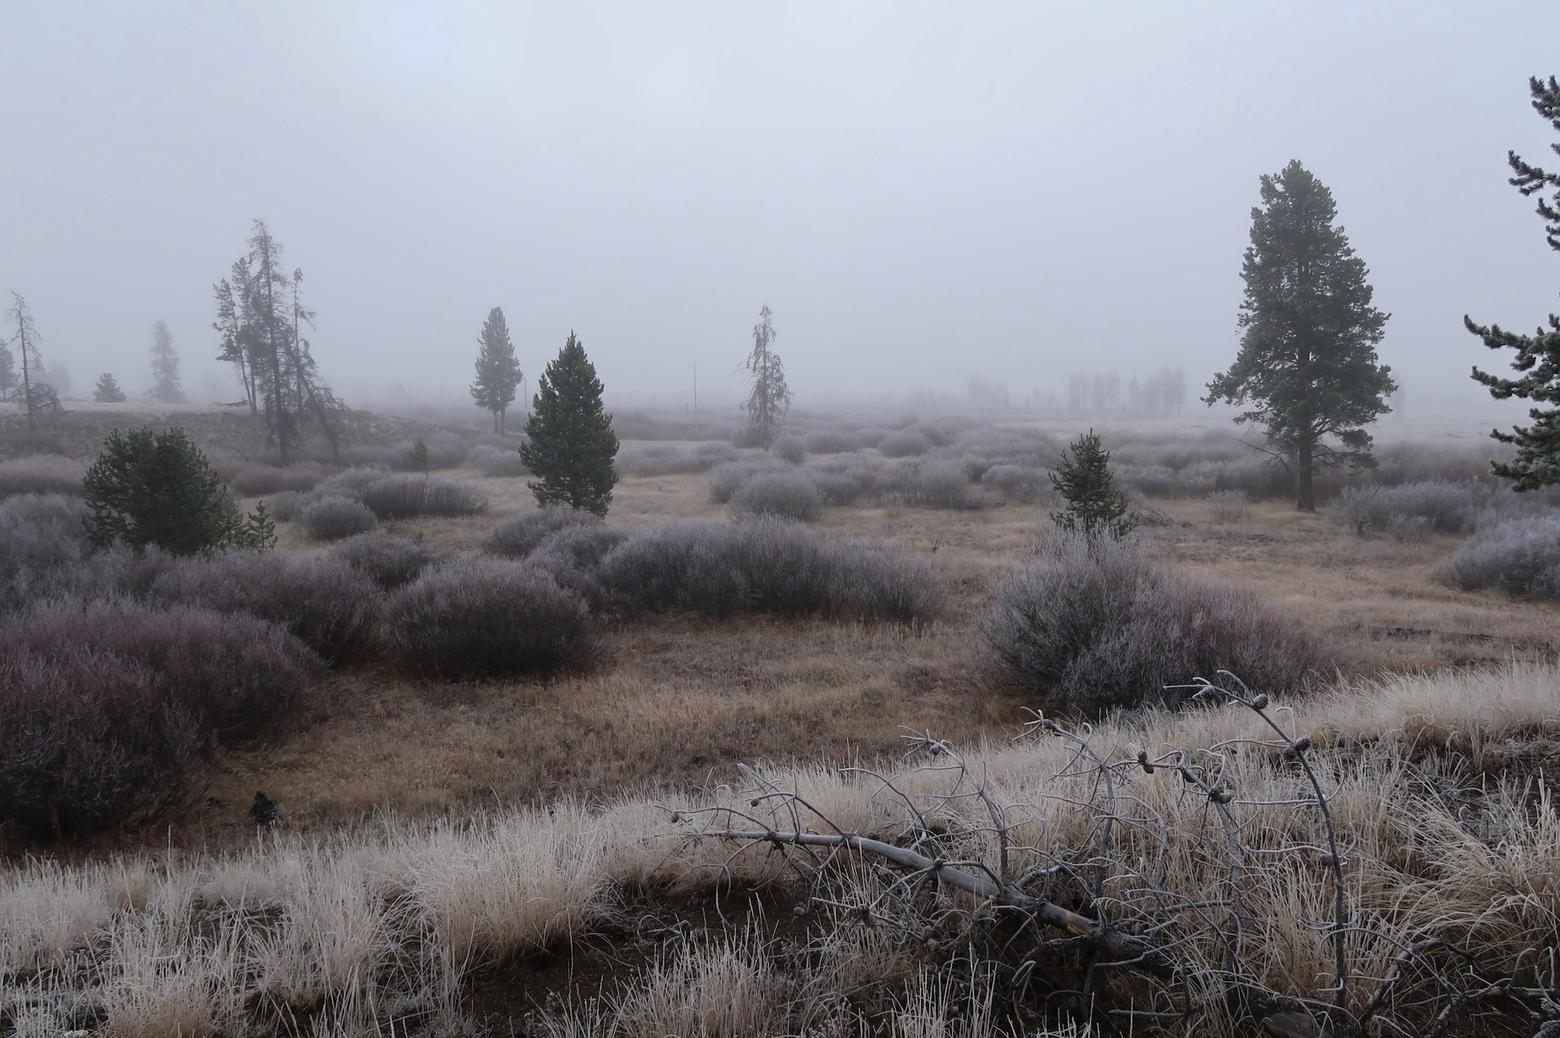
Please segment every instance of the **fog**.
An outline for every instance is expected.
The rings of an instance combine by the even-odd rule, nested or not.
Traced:
[[[1550,135],[1528,106],[1527,76],[1556,71],[1555,47],[1530,4],[850,4],[144,3],[115,5],[7,4],[0,200],[0,285],[29,297],[47,359],[65,362],[80,393],[99,370],[113,370],[132,395],[145,387],[152,321],[169,322],[193,398],[239,395],[217,361],[210,286],[242,251],[252,218],[264,217],[304,273],[321,367],[347,400],[462,398],[487,308],[503,306],[528,376],[577,329],[614,400],[685,406],[697,366],[701,401],[715,407],[737,399],[740,361],[759,305],[771,305],[797,406],[931,389],[958,393],[973,373],[1025,393],[1065,392],[1067,372],[1182,365],[1195,389],[1235,354],[1240,261],[1261,174],[1299,157],[1327,184],[1391,320],[1382,350],[1416,407],[1472,414],[1490,401],[1466,376],[1471,363],[1504,365],[1461,328],[1462,314],[1528,329],[1553,308],[1557,271],[1529,202],[1506,184],[1508,148],[1542,159]]]

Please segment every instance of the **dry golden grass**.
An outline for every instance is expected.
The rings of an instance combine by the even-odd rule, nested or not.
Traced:
[[[607,633],[605,661],[587,674],[558,679],[456,685],[413,679],[387,666],[361,666],[338,672],[318,711],[282,747],[228,755],[207,807],[187,821],[195,841],[247,830],[243,810],[256,787],[266,789],[299,824],[348,821],[383,806],[414,814],[462,805],[544,801],[558,795],[611,795],[623,789],[688,786],[731,779],[735,763],[754,759],[839,760],[897,752],[901,726],[932,728],[957,741],[1004,731],[1022,719],[1026,704],[990,681],[975,623],[993,580],[1045,536],[1047,505],[959,510],[861,506],[828,509],[818,526],[854,535],[883,538],[929,556],[953,592],[945,618],[919,629],[807,619],[666,617],[616,627]],[[1177,524],[1150,530],[1156,554],[1181,570],[1254,592],[1316,631],[1341,670],[1351,676],[1550,657],[1560,650],[1560,606],[1450,590],[1428,579],[1432,565],[1456,549],[1457,538],[1437,537],[1415,544],[1359,536],[1326,515],[1301,515],[1282,502],[1255,502],[1239,521],[1216,521],[1206,501],[1154,500]],[[629,528],[680,517],[725,515],[709,497],[707,474],[625,479],[617,489],[609,522]],[[479,549],[491,528],[507,515],[535,507],[524,480],[451,473],[481,486],[493,505],[482,517],[400,521],[387,528],[453,547]],[[283,524],[283,544],[307,548],[301,533]]]

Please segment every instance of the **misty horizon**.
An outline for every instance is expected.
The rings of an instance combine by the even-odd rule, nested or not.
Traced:
[[[1071,371],[1139,373],[1180,365],[1191,398],[1236,352],[1241,260],[1260,177],[1299,157],[1334,191],[1340,216],[1391,319],[1380,353],[1404,382],[1409,409],[1484,416],[1496,405],[1467,375],[1471,365],[1504,365],[1461,327],[1462,315],[1529,329],[1554,307],[1553,268],[1529,204],[1507,186],[1506,150],[1539,155],[1547,142],[1527,103],[1526,81],[1552,59],[1524,8],[1491,8],[1134,9],[1122,15],[995,4],[952,12],[933,7],[803,5],[759,12],[699,6],[514,11],[478,3],[429,12],[406,5],[291,5],[248,13],[171,3],[88,14],[29,5],[11,29],[27,46],[2,68],[17,141],[0,170],[5,207],[0,284],[30,299],[47,360],[65,364],[80,396],[99,371],[113,371],[133,398],[145,384],[152,322],[168,321],[192,399],[237,399],[237,384],[217,360],[211,286],[242,251],[252,218],[264,218],[304,275],[320,368],[348,403],[464,401],[481,322],[492,305],[505,309],[529,386],[572,329],[583,339],[614,402],[688,408],[696,367],[701,411],[735,405],[749,332],[761,304],[771,306],[798,409],[932,392],[958,398],[972,376],[1002,383],[1015,399],[1064,393]]]

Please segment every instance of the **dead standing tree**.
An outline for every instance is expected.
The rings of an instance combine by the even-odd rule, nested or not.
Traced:
[[[1008,801],[949,744],[923,732],[906,737],[917,766],[900,775],[853,767],[841,773],[872,784],[895,809],[897,831],[864,833],[843,829],[798,790],[782,788],[751,767],[742,770],[750,785],[738,799],[671,814],[685,837],[738,844],[737,856],[763,848],[806,882],[810,905],[826,908],[839,925],[874,927],[915,946],[1003,973],[1016,1015],[1036,1012],[1033,995],[1045,985],[1044,1008],[1071,1003],[1077,1016],[1120,1020],[1126,1033],[1197,1033],[1215,1023],[1254,1025],[1268,1035],[1452,1034],[1454,1026],[1482,1026],[1480,1013],[1515,1010],[1540,1038],[1560,1035],[1560,997],[1553,963],[1535,966],[1525,984],[1484,965],[1476,954],[1432,935],[1405,939],[1347,895],[1350,865],[1331,805],[1336,795],[1309,739],[1286,730],[1268,699],[1224,674],[1219,683],[1198,680],[1196,697],[1249,710],[1266,734],[1193,749],[1100,751],[1090,728],[1075,730],[1038,714],[1028,732],[1061,741],[1065,762],[1038,794],[1048,805]],[[1277,944],[1284,927],[1321,936],[1333,968],[1330,983],[1314,991],[1281,992],[1261,977],[1262,950]],[[1280,918],[1252,898],[1263,893],[1266,870],[1300,870],[1326,892],[1327,914],[1321,919]],[[1284,797],[1242,793],[1235,763],[1255,755],[1287,775]],[[1222,861],[1220,881],[1173,875],[1192,861],[1202,870]],[[1285,837],[1270,821],[1276,811],[1307,830],[1301,838]],[[1143,784],[1173,782],[1173,791]]]

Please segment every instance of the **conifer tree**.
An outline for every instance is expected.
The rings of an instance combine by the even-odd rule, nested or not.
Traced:
[[[11,294],[13,302],[6,312],[6,316],[16,330],[9,341],[17,345],[21,361],[21,376],[20,389],[29,432],[34,431],[39,417],[40,404],[46,404],[50,394],[46,385],[34,385],[35,378],[42,375],[42,362],[38,350],[38,336],[30,308],[24,297],[13,290]]]
[[[105,372],[100,375],[94,388],[94,401],[101,403],[116,403],[126,401],[126,396],[112,373]]]
[[[1253,208],[1250,242],[1243,259],[1244,298],[1238,320],[1243,332],[1239,353],[1230,368],[1212,378],[1205,401],[1251,406],[1235,420],[1262,425],[1273,448],[1292,468],[1299,511],[1315,511],[1313,476],[1316,467],[1326,465],[1371,466],[1371,438],[1365,427],[1390,409],[1384,398],[1395,388],[1389,368],[1379,362],[1377,351],[1389,315],[1372,307],[1373,292],[1364,261],[1356,255],[1343,229],[1335,224],[1336,208],[1331,192],[1297,161],[1291,161],[1280,173],[1261,177],[1261,206]]]
[[[603,410],[602,385],[581,343],[572,331],[565,344],[541,376],[526,429],[528,442],[519,449],[524,465],[539,478],[528,484],[539,505],[564,504],[605,516],[617,477],[612,463],[620,444],[612,429],[612,416]]]
[[[779,432],[792,398],[792,393],[786,382],[782,360],[773,349],[773,343],[777,336],[770,308],[765,304],[760,311],[760,319],[753,329],[753,345],[744,363],[751,386],[750,397],[741,407],[747,418],[746,442],[769,450]]]
[[[1052,486],[1066,501],[1065,510],[1051,513],[1052,523],[1069,532],[1081,533],[1090,538],[1105,536],[1121,538],[1139,526],[1140,518],[1131,511],[1126,495],[1115,488],[1109,466],[1110,453],[1104,449],[1100,438],[1092,429],[1074,440],[1063,453],[1058,469],[1050,475]]]
[[[507,409],[516,397],[522,374],[502,309],[496,306],[490,310],[478,339],[479,351],[475,364],[475,380],[469,390],[475,404],[492,414],[495,433],[504,433]]]
[[[422,472],[427,479],[431,474],[431,455],[427,443],[422,437],[418,436],[406,451],[406,465],[413,471]]]
[[[1491,434],[1497,441],[1516,446],[1516,456],[1509,462],[1492,464],[1495,474],[1510,481],[1515,490],[1524,491],[1560,483],[1560,314],[1549,314],[1546,328],[1538,327],[1531,336],[1510,332],[1496,325],[1480,326],[1465,316],[1465,326],[1491,349],[1510,349],[1516,352],[1510,363],[1518,377],[1506,378],[1473,368],[1473,378],[1485,386],[1496,399],[1518,398],[1550,406],[1530,408],[1531,426],[1514,426],[1510,432],[1495,430]],[[1528,163],[1510,151],[1507,160],[1514,174],[1509,181],[1523,196],[1539,195],[1536,211],[1543,221],[1546,240],[1550,248],[1560,253],[1560,171],[1552,172]],[[1547,81],[1531,78],[1532,107],[1560,134],[1560,81],[1553,75]],[[1560,142],[1550,146],[1559,155]]]
[[[173,338],[165,321],[158,320],[152,328],[153,340],[151,355],[152,384],[147,393],[147,399],[155,403],[168,404],[182,403],[187,400],[181,384],[178,355],[173,348]]]

